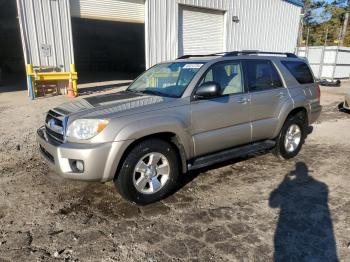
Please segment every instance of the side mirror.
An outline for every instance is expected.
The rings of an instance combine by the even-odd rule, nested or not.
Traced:
[[[196,99],[200,99],[213,98],[219,96],[220,94],[221,89],[219,84],[217,82],[211,81],[212,82],[207,82],[200,85],[196,91],[195,96]]]

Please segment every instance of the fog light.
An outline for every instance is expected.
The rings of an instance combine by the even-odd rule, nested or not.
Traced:
[[[79,160],[77,160],[75,164],[78,171],[83,172],[84,170],[84,162]]]
[[[84,161],[80,160],[77,160],[69,159],[70,168],[72,172],[79,173],[83,173],[84,171]]]

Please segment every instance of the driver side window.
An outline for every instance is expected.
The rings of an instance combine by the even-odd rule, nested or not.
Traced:
[[[240,62],[230,62],[228,63],[220,63],[213,66],[206,74],[203,79],[201,83],[202,84],[209,82],[215,82],[219,84],[221,91],[221,95],[225,95],[236,94],[244,92],[242,71]]]

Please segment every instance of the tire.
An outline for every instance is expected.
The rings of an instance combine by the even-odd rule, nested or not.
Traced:
[[[300,151],[305,140],[307,124],[303,113],[288,117],[283,126],[276,140],[276,144],[273,152],[278,158],[286,160],[295,157]],[[300,131],[300,139],[298,140],[298,136],[296,135],[298,130]],[[294,135],[291,134],[294,133]]]
[[[141,142],[131,149],[123,162],[118,176],[114,179],[114,183],[117,190],[128,201],[143,205],[155,202],[162,199],[172,192],[176,185],[179,175],[179,161],[174,147],[169,143],[160,139],[150,139]]]
[[[342,102],[338,104],[338,110],[340,111],[344,110],[344,102]]]
[[[350,111],[350,110],[349,110],[345,108],[344,107],[344,102],[340,102],[342,103],[338,104],[338,110],[341,112],[345,113],[349,113]]]

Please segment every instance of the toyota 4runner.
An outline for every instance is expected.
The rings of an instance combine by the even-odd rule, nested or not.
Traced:
[[[60,176],[67,178],[90,181],[114,181],[116,188],[125,199],[140,204],[145,204],[160,200],[173,190],[180,175],[193,170],[261,150],[270,150],[281,159],[288,159],[297,155],[301,148],[311,124],[319,117],[321,111],[320,100],[320,90],[307,63],[293,54],[246,51],[206,55],[184,56],[174,61],[157,64],[142,74],[123,92],[90,97],[67,103],[52,109],[47,113],[45,125],[36,132],[41,154]]]

